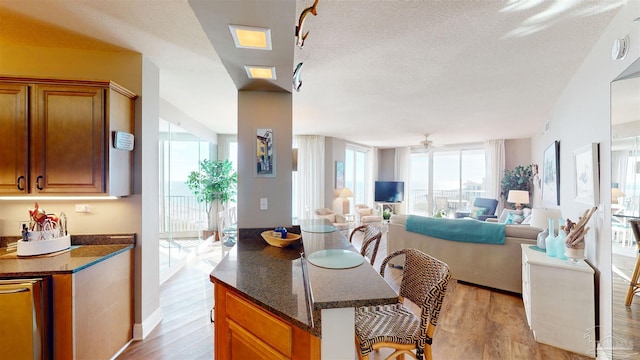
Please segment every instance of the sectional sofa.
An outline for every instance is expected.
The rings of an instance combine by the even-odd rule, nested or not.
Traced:
[[[504,244],[477,243],[447,240],[409,231],[405,228],[407,219],[407,215],[397,215],[392,217],[389,224],[387,248],[388,253],[405,248],[416,248],[448,264],[453,278],[461,281],[515,293],[522,293],[521,260],[521,244],[536,245],[536,240],[538,233],[543,230],[527,225],[504,225]],[[442,226],[456,226],[456,221],[475,221],[477,220],[449,219]],[[394,265],[402,265],[403,259],[394,260]]]

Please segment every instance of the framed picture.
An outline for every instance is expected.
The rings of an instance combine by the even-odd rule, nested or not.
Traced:
[[[344,166],[344,162],[340,161],[336,161],[335,164],[335,189],[343,189],[345,186],[345,177]]]
[[[256,148],[256,176],[261,177],[276,177],[275,160],[275,147],[273,129],[257,129]]]
[[[599,143],[593,143],[589,145],[578,149],[573,154],[574,160],[575,200],[593,206],[599,205]]]
[[[560,205],[560,178],[559,155],[559,141],[555,141],[545,149],[543,159],[542,180],[542,199],[544,203],[552,205]]]

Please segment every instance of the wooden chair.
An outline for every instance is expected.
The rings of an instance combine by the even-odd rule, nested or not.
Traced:
[[[354,235],[359,232],[364,232],[363,239],[360,251],[361,255],[370,260],[370,264],[373,265],[374,264],[377,253],[382,236],[382,232],[380,228],[374,225],[362,225],[355,228],[351,233],[349,238],[349,242],[352,242]]]
[[[625,306],[630,306],[636,293],[640,292],[640,232],[640,220],[634,220],[629,220],[628,222],[633,232],[636,243],[637,248],[639,253],[636,259],[636,263],[632,277],[631,276],[629,287],[625,301]]]
[[[382,348],[389,347],[396,350],[387,359],[396,358],[408,354],[417,359],[421,360],[425,355],[428,360],[432,359],[431,345],[440,311],[450,277],[450,273],[448,265],[416,249],[401,249],[387,256],[382,263],[380,273],[383,277],[387,264],[393,257],[404,254],[406,256],[400,288],[400,302],[392,305],[365,307],[356,309],[356,318],[355,333],[359,359],[368,359],[371,352]],[[403,305],[404,299],[408,299],[417,305],[421,307],[421,314],[419,318]],[[416,355],[411,351],[416,349]]]

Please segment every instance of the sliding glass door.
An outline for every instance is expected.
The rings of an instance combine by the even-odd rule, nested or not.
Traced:
[[[426,215],[439,214],[443,216],[454,217],[456,211],[465,211],[471,207],[476,197],[484,195],[485,189],[485,166],[484,149],[480,148],[474,149],[435,150],[428,152],[421,151],[411,153],[409,163],[409,187],[408,210],[409,214]]]
[[[197,201],[195,196],[187,186],[186,181],[190,172],[198,170],[200,161],[211,158],[215,160],[215,147],[176,125],[160,119],[159,126],[159,160],[160,186],[159,231],[160,265],[161,281],[167,278],[183,265],[192,257],[196,255],[200,246],[207,237],[206,231],[209,227],[207,216],[206,205]]]

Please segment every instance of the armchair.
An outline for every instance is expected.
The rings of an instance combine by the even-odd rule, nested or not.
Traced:
[[[343,215],[337,214],[333,211],[327,208],[320,208],[315,211],[317,217],[322,219],[326,219],[330,221],[337,229],[339,231],[348,236],[348,232],[350,227],[349,221],[348,223]]]
[[[357,225],[373,224],[377,224],[381,225],[382,223],[383,217],[367,205],[363,204],[358,204],[354,206],[356,213],[356,221]]]
[[[471,213],[467,212],[456,212],[456,218],[470,216],[476,219],[481,221],[485,221],[490,218],[497,218],[496,211],[498,203],[498,200],[494,199],[484,198],[479,197],[474,200],[473,207]],[[474,214],[474,210],[478,210],[480,209],[484,209],[480,215],[480,213]]]

